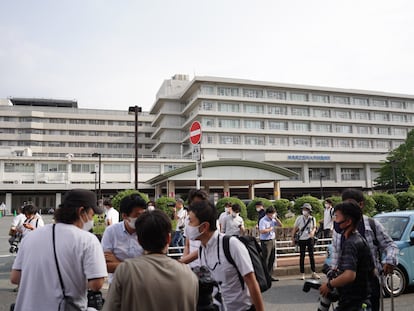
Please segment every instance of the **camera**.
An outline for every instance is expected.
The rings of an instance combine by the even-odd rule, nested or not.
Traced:
[[[321,296],[319,298],[319,306],[317,310],[320,311],[328,311],[332,302],[334,302],[338,301],[339,297],[336,287],[334,290],[329,293],[327,297]],[[306,280],[303,286],[303,291],[305,292],[309,292],[311,288],[318,290],[321,286],[321,282],[318,280]]]
[[[87,296],[88,302],[88,307],[91,307],[97,309],[95,310],[100,310],[103,308],[104,300],[100,291],[96,291],[88,290]]]
[[[21,235],[19,234],[17,234],[13,236],[9,239],[10,249],[9,247],[9,252],[13,254],[18,252],[18,244],[19,244],[21,239]]]
[[[197,311],[218,311],[219,309],[213,302],[213,291],[214,287],[218,287],[218,283],[213,279],[210,272],[207,267],[203,266],[199,267],[195,267],[191,270],[197,275],[199,282],[199,296],[197,304]]]

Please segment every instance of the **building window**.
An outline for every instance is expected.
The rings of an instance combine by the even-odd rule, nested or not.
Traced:
[[[203,126],[208,127],[215,127],[215,119],[213,118],[203,118],[202,120]]]
[[[405,116],[401,114],[392,114],[392,121],[403,122],[405,122]]]
[[[66,145],[66,143],[65,142],[53,141],[49,141],[48,144],[49,147],[65,147]]]
[[[390,144],[389,141],[383,140],[376,140],[375,142],[376,148],[385,149],[389,150],[388,149],[390,148]]]
[[[244,109],[246,113],[252,113],[263,114],[264,112],[264,107],[263,105],[259,105],[245,104]]]
[[[95,166],[95,164],[72,164],[72,172],[77,173],[89,173],[95,171],[96,171]]]
[[[263,145],[265,144],[265,140],[264,136],[245,136],[245,144],[250,145]]]
[[[41,166],[41,172],[67,172],[67,166],[66,164],[50,163],[42,163]]]
[[[361,180],[361,169],[357,168],[341,168],[341,179],[344,180]]]
[[[349,97],[341,96],[334,96],[333,98],[333,102],[339,104],[350,104],[350,99]]]
[[[308,172],[309,174],[309,179],[314,181],[315,180],[321,180],[321,178],[324,180],[333,180],[333,176],[334,176],[332,168],[310,168]]]
[[[305,122],[293,122],[292,124],[292,128],[294,131],[298,131],[307,132],[309,131],[309,123]]]
[[[304,107],[292,107],[291,110],[291,114],[295,116],[309,116],[309,109]]]
[[[270,136],[269,139],[269,144],[271,145],[284,146],[288,146],[288,138],[286,137],[274,136]]]
[[[142,173],[155,174],[159,174],[161,173],[161,169],[160,165],[144,164],[146,163],[139,165],[139,172]]]
[[[203,136],[205,137],[205,142],[208,144],[215,144],[216,142],[216,137],[217,136],[213,135],[208,134],[208,135]]]
[[[367,126],[357,126],[356,129],[358,134],[370,134],[370,128]]]
[[[88,123],[94,125],[105,125],[105,120],[88,120]]]
[[[66,124],[66,119],[50,118],[49,121],[49,123],[62,124]]]
[[[263,90],[255,89],[243,89],[243,95],[244,97],[257,98],[263,98]]]
[[[362,111],[358,112],[359,111],[355,112],[355,119],[364,120],[369,120],[369,112]]]
[[[287,130],[288,129],[287,122],[281,121],[268,121],[268,125],[269,129],[283,130]]]
[[[318,147],[331,147],[331,139],[323,138],[316,138],[315,141],[315,146]]]
[[[334,114],[336,118],[346,119],[350,119],[350,111],[342,110],[336,110],[335,109]]]
[[[386,100],[374,99],[371,102],[371,106],[378,107],[387,107],[387,102]]]
[[[218,95],[223,96],[239,96],[239,89],[234,87],[218,87]]]
[[[284,106],[268,106],[268,112],[269,114],[282,115],[287,115],[287,108]]]
[[[169,165],[164,165],[164,172],[167,172],[175,170],[185,166],[186,165],[178,164],[167,164]]]
[[[312,94],[312,101],[316,102],[325,103],[329,103],[329,96],[327,95],[316,94]]]
[[[396,135],[406,136],[407,134],[407,130],[404,128],[393,128],[393,134]]]
[[[314,109],[313,112],[314,117],[323,118],[329,118],[330,116],[330,110],[328,109]]]
[[[388,114],[386,113],[379,112],[375,112],[374,115],[374,120],[379,121],[388,121]]]
[[[87,146],[86,142],[69,142],[68,145],[70,147],[77,147],[82,148]]]
[[[375,128],[375,129],[377,133],[377,134],[384,135],[389,135],[389,128],[387,127],[379,127]]]
[[[368,106],[368,99],[366,98],[354,98],[353,101],[355,105],[366,106]]]
[[[212,86],[206,85],[202,85],[201,88],[201,94],[206,95],[213,95],[215,94],[214,89],[214,87]]]
[[[223,144],[240,144],[241,142],[240,136],[236,135],[221,135],[220,138],[220,143]]]
[[[7,173],[34,173],[35,169],[34,163],[4,163],[4,172]]]
[[[252,129],[264,129],[264,121],[256,120],[244,120],[245,128]]]
[[[335,127],[335,132],[338,133],[352,133],[352,126],[350,125],[342,125],[336,124]]]
[[[130,173],[131,168],[129,164],[104,164],[103,167],[103,172],[111,174],[112,173]]]
[[[350,139],[335,139],[334,142],[334,147],[352,148],[352,144]]]
[[[390,106],[391,108],[402,109],[404,108],[404,102],[400,101],[396,101],[392,100],[394,101],[390,101]]]
[[[369,140],[363,140],[361,139],[356,141],[356,147],[359,148],[371,148],[371,141]]]
[[[240,128],[240,120],[238,119],[220,119],[219,122],[219,127],[222,128]]]
[[[331,125],[332,124],[319,123],[315,123],[313,126],[314,131],[321,132],[326,132],[328,133],[332,132]]]
[[[86,120],[84,119],[69,119],[69,123],[72,124],[86,124]]]
[[[207,101],[203,101],[201,104],[201,110],[207,111],[211,111],[215,109],[212,108],[214,107],[214,103],[212,102]]]
[[[290,96],[291,100],[294,101],[308,101],[308,94],[304,93],[291,93]]]
[[[88,132],[84,131],[69,130],[69,135],[74,136],[87,136],[88,134]]]
[[[223,112],[239,112],[240,110],[239,104],[233,103],[219,103],[218,106],[218,111]]]
[[[273,90],[267,90],[267,97],[269,98],[281,100],[286,100],[286,92]]]
[[[289,179],[292,180],[301,180],[303,179],[302,172],[302,168],[294,167],[288,167],[290,168],[286,168],[296,173],[298,174],[295,176],[290,177]]]
[[[311,146],[311,142],[310,138],[297,137],[293,137],[292,141],[294,146],[304,146],[308,147]]]

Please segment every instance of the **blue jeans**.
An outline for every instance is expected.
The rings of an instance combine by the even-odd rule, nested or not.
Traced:
[[[182,246],[180,247],[184,246],[184,239],[183,232],[181,231],[175,231],[174,237],[172,242],[172,246],[175,247]]]

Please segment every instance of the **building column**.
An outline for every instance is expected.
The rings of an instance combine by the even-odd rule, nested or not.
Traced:
[[[223,197],[230,197],[230,190],[229,183],[228,181],[224,181],[223,186]]]
[[[12,193],[6,193],[5,196],[6,212],[9,215],[13,214],[12,213]]]
[[[249,200],[254,200],[255,194],[254,184],[249,184],[248,189],[248,196]]]
[[[341,175],[341,167],[339,163],[336,163],[335,166],[335,180],[337,184],[340,184],[342,180]]]
[[[55,207],[57,208],[62,202],[62,194],[60,193],[56,193],[55,197],[56,205]]]
[[[310,183],[309,172],[309,167],[308,163],[304,163],[302,164],[303,180],[302,178],[303,183]]]
[[[364,172],[365,178],[366,188],[372,188],[373,184],[372,181],[371,168],[370,164],[366,163],[364,166]]]
[[[281,195],[280,190],[280,181],[276,180],[274,182],[274,189],[273,193],[274,197],[274,200],[276,200],[280,199]]]
[[[168,183],[168,197],[173,197],[171,198],[175,197],[175,182],[170,180],[166,183]]]
[[[162,193],[162,189],[161,184],[157,184],[156,186],[155,184],[155,190],[154,188],[155,192],[154,198],[155,200],[160,197],[161,197]]]

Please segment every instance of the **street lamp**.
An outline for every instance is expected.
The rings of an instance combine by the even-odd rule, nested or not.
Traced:
[[[98,170],[99,168],[98,175],[98,187],[99,185],[98,194],[98,200],[102,199],[101,198],[101,155],[102,157],[101,153],[94,153],[93,152],[92,157],[98,157]],[[96,172],[95,173],[96,175]]]
[[[97,195],[97,173],[96,171],[92,171],[91,173],[90,171],[90,174],[94,174],[94,190],[96,197]]]
[[[142,112],[142,108],[136,105],[134,106],[130,106],[128,110],[129,115],[130,114],[134,114],[135,116],[135,140],[134,144],[135,150],[134,166],[135,176],[135,190],[138,190],[138,113]]]

